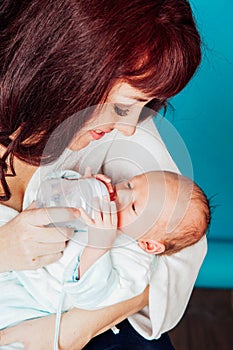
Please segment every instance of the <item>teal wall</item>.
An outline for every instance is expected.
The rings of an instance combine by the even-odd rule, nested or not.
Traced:
[[[204,190],[208,197],[215,196],[212,200],[212,205],[216,205],[209,234],[209,240],[229,240],[230,254],[232,258],[227,264],[233,264],[233,244],[231,240],[233,241],[233,143],[233,23],[233,0],[212,1],[194,0],[191,3],[199,30],[201,34],[203,43],[203,60],[200,68],[195,76],[186,88],[171,101],[175,111],[169,111],[166,117],[174,126],[183,140],[189,152],[193,169],[193,178]],[[184,163],[179,157],[176,147],[172,144],[169,134],[165,132],[163,137],[175,159],[183,172],[190,176],[190,169],[186,171]],[[218,249],[210,247],[208,255],[216,258],[211,260],[211,264],[218,260]],[[233,285],[233,274],[231,265],[231,276]]]

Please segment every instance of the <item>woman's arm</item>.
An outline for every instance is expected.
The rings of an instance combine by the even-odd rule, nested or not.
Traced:
[[[129,316],[141,309],[148,304],[148,297],[149,287],[147,287],[143,293],[129,300],[102,309],[91,311],[87,310],[73,309],[62,315],[61,321],[59,345],[61,350],[80,350],[95,336],[105,331]],[[49,316],[37,319],[26,321],[16,326],[0,331],[0,345],[16,342],[23,342],[26,350],[53,350],[53,344],[55,324],[55,315]],[[42,333],[44,337],[40,337]]]

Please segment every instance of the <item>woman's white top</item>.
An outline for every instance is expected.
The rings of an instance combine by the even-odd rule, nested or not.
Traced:
[[[59,159],[49,165],[38,168],[32,177],[29,183],[24,196],[23,210],[35,199],[37,191],[41,182],[49,173],[59,170],[69,169],[84,173],[86,166],[91,166],[93,174],[102,172],[112,178],[113,183],[119,182],[123,179],[128,179],[145,171],[158,170],[178,171],[159,135],[152,120],[145,122],[138,126],[135,134],[130,137],[126,137],[115,131],[105,135],[101,140],[95,141],[80,151],[76,152],[66,149]],[[128,318],[133,327],[143,336],[148,339],[158,338],[164,332],[169,330],[175,326],[182,316],[187,304],[199,270],[205,256],[207,248],[206,238],[204,237],[196,244],[170,256],[164,256],[158,257],[156,265],[156,270],[151,272],[150,283],[149,305],[139,312]],[[19,213],[15,210],[0,204],[0,224],[3,225]]]

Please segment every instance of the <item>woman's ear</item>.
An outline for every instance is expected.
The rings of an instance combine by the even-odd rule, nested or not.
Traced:
[[[139,239],[138,241],[138,245],[146,252],[152,254],[160,254],[164,252],[165,250],[165,245],[162,243],[158,241],[150,239]]]

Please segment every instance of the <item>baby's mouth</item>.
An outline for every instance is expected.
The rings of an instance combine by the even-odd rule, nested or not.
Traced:
[[[106,187],[108,191],[110,199],[110,201],[115,201],[117,199],[117,195],[116,186],[111,184],[112,183],[107,183],[101,179],[98,180],[101,181]]]

